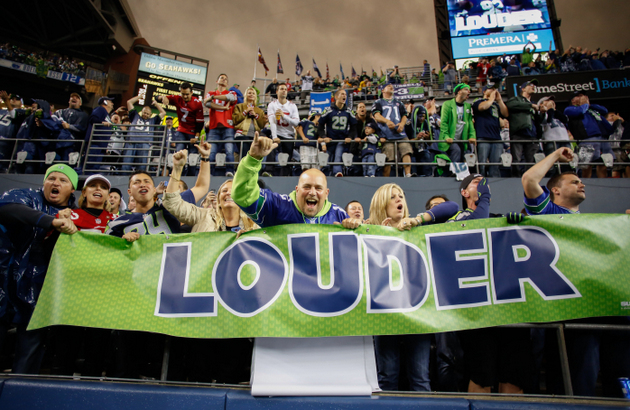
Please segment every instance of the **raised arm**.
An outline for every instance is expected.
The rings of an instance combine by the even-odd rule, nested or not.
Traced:
[[[134,105],[138,102],[140,98],[139,96],[134,96],[136,97],[133,97],[127,101],[127,107],[129,111],[133,110],[134,109]]]
[[[543,192],[543,191],[539,184],[549,170],[557,161],[562,162],[570,162],[573,157],[573,153],[571,149],[566,147],[562,147],[552,153],[536,164],[523,174],[522,179],[522,183],[525,195],[527,198],[532,199],[539,197]]]
[[[159,118],[162,120],[165,117],[166,113],[164,109],[163,108],[162,104],[154,100],[152,103],[152,105],[156,107],[158,111]]]
[[[194,187],[190,189],[193,193],[195,198],[195,203],[203,199],[209,190],[211,178],[210,173],[210,163],[208,159],[210,154],[211,146],[212,145],[205,141],[199,145],[195,145],[198,149],[201,160],[198,176]]]

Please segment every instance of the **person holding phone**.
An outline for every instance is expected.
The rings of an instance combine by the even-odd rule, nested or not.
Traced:
[[[257,106],[257,94],[254,87],[248,87],[245,92],[244,102],[236,105],[233,112],[232,116],[235,132],[235,139],[240,140],[249,141],[253,140],[255,132],[259,132],[264,127],[267,120],[264,111]],[[242,156],[248,152],[252,142],[246,142],[237,147]]]

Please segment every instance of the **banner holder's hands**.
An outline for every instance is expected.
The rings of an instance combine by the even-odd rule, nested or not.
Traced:
[[[128,242],[132,243],[139,239],[140,238],[140,234],[137,232],[127,232],[129,233],[125,233],[122,237],[124,239]]]
[[[337,222],[334,222],[335,225],[342,225],[344,228],[349,229],[355,229],[362,225],[364,221],[360,219],[352,218],[345,218],[341,223]]]
[[[518,224],[524,221],[527,217],[519,212],[509,212],[509,213],[505,215],[507,223],[512,224]]]
[[[271,139],[266,137],[260,137],[258,132],[255,132],[254,139],[249,151],[249,155],[258,160],[261,160],[269,154],[273,149],[277,148],[278,144]]]
[[[52,221],[52,227],[56,230],[62,233],[66,234],[71,235],[79,231],[71,219],[65,219],[67,218],[59,219],[57,218]]]
[[[58,214],[57,218],[60,219],[71,219],[72,211],[70,208],[66,208],[59,211]]]

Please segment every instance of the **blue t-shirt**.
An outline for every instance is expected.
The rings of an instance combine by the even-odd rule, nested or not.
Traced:
[[[557,205],[551,201],[550,193],[547,187],[540,187],[543,189],[543,193],[536,198],[531,199],[524,196],[524,203],[526,211],[530,215],[559,214],[570,214],[579,213],[579,211],[575,212],[561,206]]]
[[[475,130],[478,139],[482,139],[501,140],[500,131],[501,131],[499,117],[499,106],[496,101],[492,103],[491,107],[485,110],[480,110],[479,105],[488,99],[479,99],[474,102],[472,106],[475,123]]]
[[[308,146],[317,147],[317,126],[312,122],[308,120],[303,120],[297,125],[302,128],[304,134],[308,139],[312,141],[307,144],[300,140],[296,142],[295,147],[299,149],[300,146]]]
[[[279,194],[267,189],[260,189],[259,198],[254,203],[247,207],[241,207],[245,213],[261,227],[276,226],[276,225],[304,223],[309,224],[334,224],[334,222],[341,222],[348,217],[347,213],[341,208],[334,204],[328,202],[323,208],[317,216],[309,217],[300,212],[295,203],[295,190],[289,195]]]
[[[129,128],[130,131],[128,135],[134,136],[130,142],[153,142],[153,135],[146,131],[152,131],[156,129],[156,127],[151,127],[147,125],[158,125],[161,123],[161,119],[159,115],[154,116],[146,120],[145,120],[138,114],[136,110],[130,110],[129,113],[129,117],[131,121],[132,127]],[[132,132],[134,131],[142,131],[140,132]]]

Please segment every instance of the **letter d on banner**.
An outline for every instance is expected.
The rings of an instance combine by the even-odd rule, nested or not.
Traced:
[[[364,257],[367,262],[367,312],[372,313],[408,312],[417,309],[422,306],[428,297],[430,285],[429,280],[428,267],[425,257],[418,247],[399,238],[378,236],[368,236],[362,235],[361,239],[365,245]],[[396,265],[399,269],[400,279],[394,284],[393,271]]]

